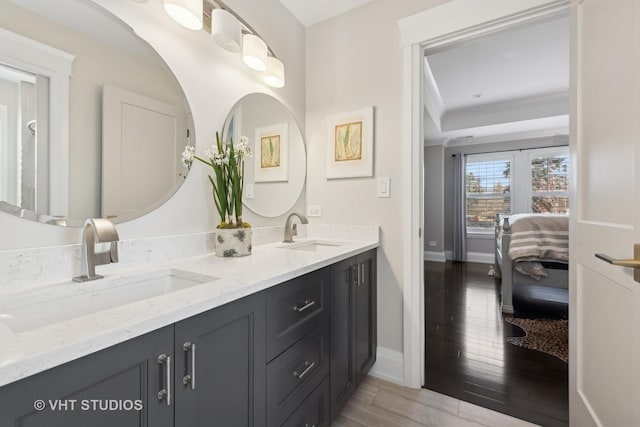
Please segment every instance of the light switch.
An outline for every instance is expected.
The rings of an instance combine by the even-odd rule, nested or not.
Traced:
[[[389,198],[390,196],[390,178],[388,177],[381,177],[377,179],[377,197],[380,198]]]
[[[322,206],[320,205],[308,205],[307,208],[307,216],[310,217],[321,217],[322,215]]]
[[[253,199],[254,197],[254,184],[246,184],[244,190],[244,197],[247,199]]]

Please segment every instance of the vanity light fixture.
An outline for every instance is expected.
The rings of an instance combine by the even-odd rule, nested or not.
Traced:
[[[203,27],[203,5],[202,0],[164,0],[164,8],[168,15],[181,25],[192,30],[201,30]]]
[[[263,80],[267,85],[277,88],[282,88],[285,84],[285,78],[284,65],[276,56],[254,29],[236,13],[220,0],[163,0],[165,11],[176,21],[187,28],[194,30],[203,29],[211,34],[212,39],[222,48],[231,52],[242,52],[243,62],[249,67],[256,71],[263,72],[262,76]],[[149,0],[131,0],[137,2],[145,2]]]
[[[211,15],[211,34],[212,38],[219,46],[228,51],[233,52],[239,52],[241,48],[242,38],[242,25],[238,19],[225,9],[213,9]]]
[[[243,62],[249,67],[257,71],[264,71],[266,68],[266,62],[268,55],[268,49],[266,44],[259,36],[252,34],[245,34],[243,37]]]
[[[284,87],[285,83],[284,66],[282,62],[278,59],[272,56],[268,56],[266,62],[266,70],[263,78],[265,83],[271,86],[276,88],[280,88]]]

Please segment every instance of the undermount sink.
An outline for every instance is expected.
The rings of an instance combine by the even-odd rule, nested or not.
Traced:
[[[296,250],[309,251],[316,251],[329,248],[333,248],[342,246],[346,244],[346,242],[335,241],[325,240],[308,240],[310,241],[305,241],[290,243],[279,246],[279,248]]]
[[[48,290],[38,295],[33,295],[36,302],[13,308],[0,308],[0,321],[15,333],[23,332],[35,329],[51,324],[155,297],[178,291],[218,279],[217,277],[196,274],[174,269],[167,269],[131,276],[100,280],[95,282],[79,284],[75,282],[63,285],[68,290],[70,286],[75,294],[70,296],[60,297],[61,289],[56,290],[57,296],[52,290]]]

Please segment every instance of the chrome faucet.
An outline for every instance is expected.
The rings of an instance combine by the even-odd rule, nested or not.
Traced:
[[[304,215],[300,214],[294,212],[289,215],[286,220],[284,234],[284,238],[283,242],[288,243],[293,243],[293,236],[297,235],[297,230],[296,225],[292,223],[293,217],[296,216],[299,218],[302,224],[308,224],[308,219]]]
[[[115,227],[111,221],[101,218],[94,218],[85,220],[83,232],[81,264],[81,275],[73,277],[73,281],[82,282],[103,278],[103,276],[95,274],[95,266],[100,265],[118,262],[118,253],[117,244],[119,237]],[[106,243],[111,242],[109,251],[96,253],[95,250],[95,243]]]

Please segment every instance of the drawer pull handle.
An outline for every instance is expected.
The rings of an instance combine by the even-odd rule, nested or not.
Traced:
[[[316,424],[313,424],[305,423],[305,427],[316,427]]]
[[[159,365],[165,364],[165,369],[164,388],[159,391],[157,396],[159,400],[166,400],[167,407],[171,405],[171,357],[165,354],[160,354],[157,359]]]
[[[299,374],[297,370],[292,374],[295,376],[300,380],[302,380],[315,366],[315,362],[313,362],[305,361],[304,366],[305,369],[300,373]]]
[[[295,306],[294,305],[293,310],[297,312],[301,312],[306,310],[316,304],[316,301],[314,300],[306,299],[303,306]]]
[[[183,345],[183,351],[186,353],[191,352],[191,374],[188,374],[183,377],[183,385],[191,384],[191,389],[195,391],[196,373],[196,347],[195,343],[185,342]]]

